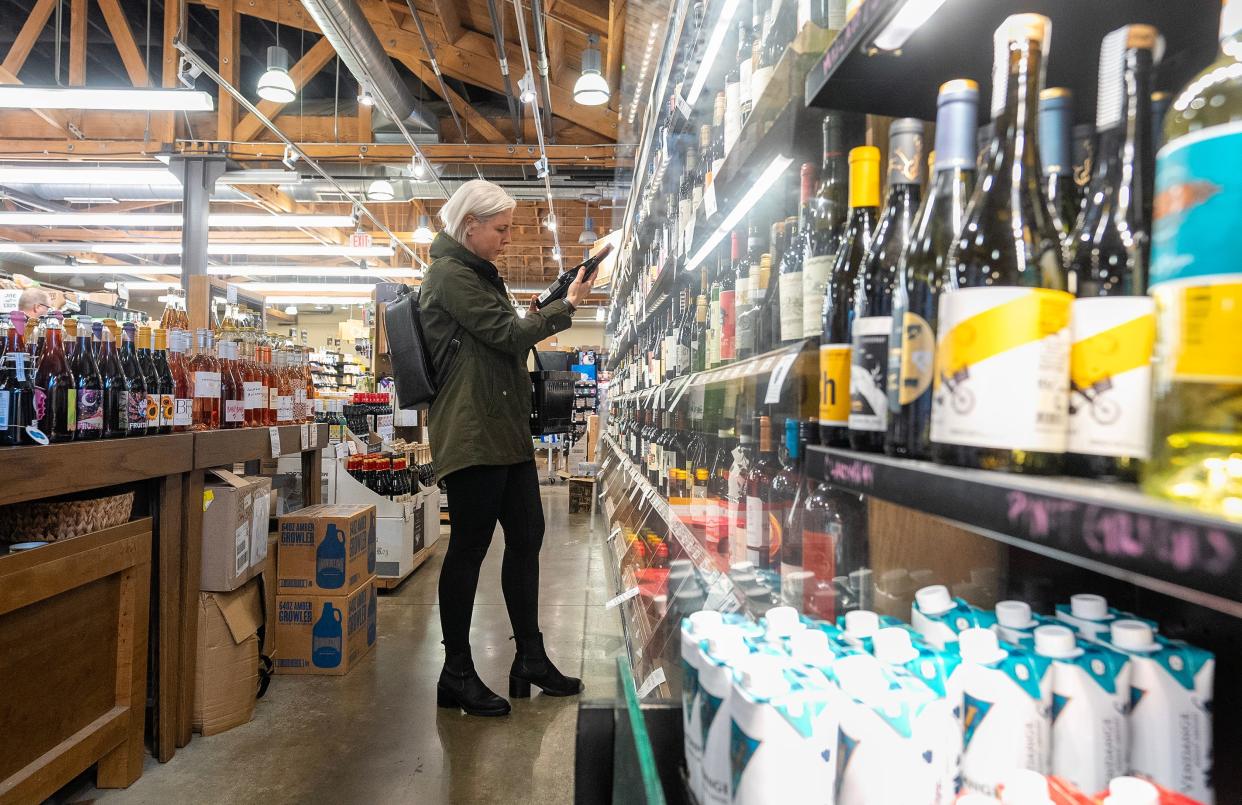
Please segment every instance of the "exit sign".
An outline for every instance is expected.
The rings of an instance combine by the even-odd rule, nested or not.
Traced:
[[[372,246],[372,236],[366,232],[356,231],[351,234],[349,245],[355,248],[368,248]]]

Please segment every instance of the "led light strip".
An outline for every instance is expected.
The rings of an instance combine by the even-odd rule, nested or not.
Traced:
[[[209,255],[305,257],[310,256],[333,257],[390,257],[395,252],[391,246],[356,247],[327,244],[246,243],[209,243],[207,250]],[[99,254],[129,254],[172,255],[181,253],[181,242],[148,242],[134,243],[54,242],[10,242],[0,243],[0,253],[46,253],[89,252]]]
[[[738,6],[738,0],[726,0],[710,37],[704,50],[704,54],[685,100],[690,107],[694,106],[711,71],[713,63],[731,25]]]
[[[688,262],[684,270],[689,271],[695,270],[712,252],[724,237],[728,233],[736,226],[782,175],[792,162],[792,158],[777,155],[730,213]]]
[[[184,220],[180,213],[106,213],[84,212],[0,212],[0,225],[60,227],[122,227],[128,229],[155,228],[175,228],[183,226]],[[353,217],[346,215],[213,213],[209,215],[208,223],[210,227],[229,228],[352,228],[355,224]]]

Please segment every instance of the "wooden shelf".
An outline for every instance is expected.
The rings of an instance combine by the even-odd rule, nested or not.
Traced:
[[[205,469],[272,457],[271,441],[268,427],[253,427],[240,429],[199,432],[195,434],[194,469]],[[301,454],[301,425],[280,425],[281,455]],[[320,450],[328,444],[328,425],[311,423],[311,427],[317,428],[316,447]]]

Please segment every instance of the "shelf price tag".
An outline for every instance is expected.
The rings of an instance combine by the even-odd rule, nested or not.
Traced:
[[[268,437],[272,442],[272,458],[280,458],[280,428],[274,425],[266,430]]]
[[[337,458],[345,457],[349,455],[348,443],[340,442],[335,447],[335,454]]]
[[[717,213],[717,200],[714,188],[714,181],[705,187],[703,193],[703,203],[705,210],[705,216],[709,218]]]
[[[226,301],[230,304],[236,304],[238,293],[237,285],[230,283],[226,285]]]
[[[302,424],[300,427],[300,440],[301,450],[305,451],[309,449],[309,424]]]
[[[765,404],[775,404],[780,402],[781,390],[787,375],[800,353],[794,352],[781,358],[771,375],[764,400]]]
[[[662,667],[658,667],[650,673],[638,689],[637,694],[640,699],[644,698],[648,695],[658,686],[666,681],[665,674]]]
[[[689,119],[692,114],[692,108],[679,93],[675,97],[675,106],[685,119]]]
[[[312,423],[308,425],[309,431],[309,447],[312,449],[318,449],[318,423]]]
[[[639,594],[640,588],[636,586],[630,588],[622,593],[609,600],[605,605],[605,610],[610,610],[615,608],[621,604],[635,597]]]

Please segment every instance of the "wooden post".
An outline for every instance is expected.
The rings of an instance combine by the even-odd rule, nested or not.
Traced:
[[[218,71],[223,79],[235,87],[239,84],[239,17],[236,11],[235,0],[219,0],[219,60]],[[222,88],[218,95],[217,139],[225,141],[233,140],[234,127],[237,121],[237,104],[232,95]]]

